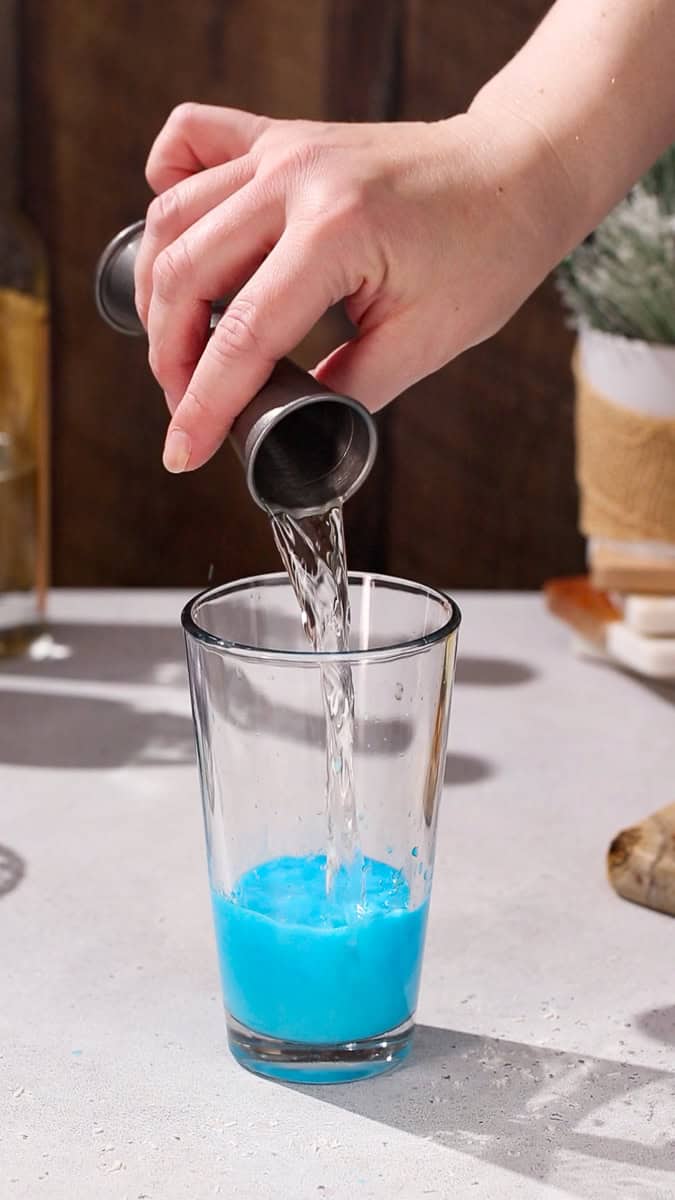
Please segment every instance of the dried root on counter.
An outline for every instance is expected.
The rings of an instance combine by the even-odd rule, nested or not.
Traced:
[[[675,804],[671,804],[654,813],[635,826],[622,831],[614,839],[609,848],[607,861],[609,880],[619,895],[627,899],[675,917]]]

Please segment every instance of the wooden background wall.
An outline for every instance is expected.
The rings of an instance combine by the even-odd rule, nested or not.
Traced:
[[[146,368],[144,344],[119,337],[100,323],[92,303],[92,274],[99,250],[118,228],[143,214],[149,198],[142,171],[147,149],[173,104],[185,99],[230,104],[278,115],[339,119],[435,118],[463,109],[482,82],[519,46],[548,6],[546,0],[377,0],[165,0],[159,5],[123,0],[60,0],[59,5],[23,0],[21,7],[21,103],[20,176],[23,204],[47,242],[53,276],[53,577],[58,585],[202,585],[212,563],[217,580],[277,566],[265,518],[251,504],[229,447],[204,469],[188,477],[170,478],[159,465],[166,416],[162,399]],[[347,509],[351,563],[454,587],[531,587],[553,573],[579,569],[583,552],[575,530],[569,337],[551,284],[545,285],[501,334],[402,397],[382,418],[382,454],[370,482]],[[297,355],[308,366],[325,350],[335,332],[328,317]]]

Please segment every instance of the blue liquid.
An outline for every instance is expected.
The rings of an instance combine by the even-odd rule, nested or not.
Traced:
[[[230,895],[211,891],[225,1005],[234,1018],[253,1031],[284,1040],[316,1044],[335,1044],[377,1036],[402,1024],[415,1010],[419,985],[428,903],[409,909],[409,889],[402,872],[370,858],[364,861],[365,889],[358,909],[349,899],[350,882],[343,867],[330,896],[326,896],[325,855],[302,858],[285,857],[269,861],[243,874]]]

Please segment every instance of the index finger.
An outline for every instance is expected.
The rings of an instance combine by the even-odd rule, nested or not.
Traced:
[[[165,443],[164,464],[171,471],[192,470],[204,464],[223,441],[235,419],[266,381],[277,361],[295,348],[328,308],[342,298],[344,290],[325,253],[320,255],[310,238],[302,240],[291,226],[285,232],[269,255],[228,307],[205,349],[185,393],[172,418]]]
[[[207,167],[219,165],[247,153],[253,144],[271,122],[268,118],[240,110],[188,102],[175,107],[152,145],[146,164],[146,179],[155,192],[162,192],[188,176]]]

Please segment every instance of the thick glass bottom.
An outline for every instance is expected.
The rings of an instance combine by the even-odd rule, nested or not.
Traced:
[[[373,1077],[393,1070],[404,1061],[410,1051],[414,1029],[414,1021],[412,1017],[397,1028],[368,1039],[338,1044],[310,1044],[287,1041],[265,1036],[246,1027],[228,1014],[227,1020],[228,1038],[231,1052],[238,1063],[254,1073],[274,1079],[306,1084],[331,1084],[349,1082]]]

